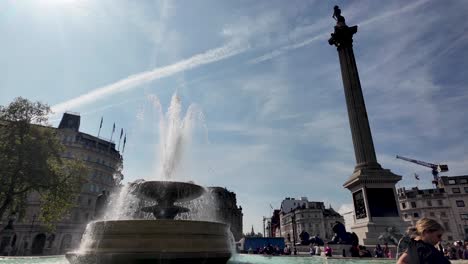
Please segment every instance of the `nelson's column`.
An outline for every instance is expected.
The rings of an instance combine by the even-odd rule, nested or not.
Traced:
[[[355,217],[351,230],[358,235],[360,245],[373,245],[380,243],[377,236],[386,231],[387,226],[396,228],[403,234],[407,226],[401,218],[396,196],[395,185],[402,178],[387,169],[383,169],[377,161],[359,77],[352,46],[353,36],[357,31],[357,26],[347,26],[338,6],[335,6],[333,16],[337,22],[328,44],[337,46],[350,125],[356,161],[356,165],[352,174],[343,186],[351,191],[353,199]]]

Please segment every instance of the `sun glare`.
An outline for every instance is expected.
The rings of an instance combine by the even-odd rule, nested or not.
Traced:
[[[50,7],[59,6],[67,6],[75,4],[81,1],[79,0],[42,0],[38,1],[41,5]]]

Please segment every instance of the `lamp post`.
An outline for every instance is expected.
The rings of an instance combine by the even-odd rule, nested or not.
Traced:
[[[37,217],[36,214],[33,214],[32,219],[31,225],[29,229],[29,232],[27,236],[26,241],[24,241],[23,248],[26,254],[27,252],[28,254],[29,247],[32,246],[32,233],[34,226],[36,218]],[[31,242],[31,245],[29,245],[29,242]]]
[[[13,223],[16,219],[16,212],[13,212],[8,218],[8,222],[6,226],[0,232],[1,237],[0,246],[0,253],[7,256],[10,255],[10,252],[12,249],[11,245],[12,239],[14,235],[14,230]]]
[[[295,209],[293,209],[292,212],[293,213],[292,218],[292,223],[293,239],[293,249],[294,255],[297,255],[296,240],[296,218]]]

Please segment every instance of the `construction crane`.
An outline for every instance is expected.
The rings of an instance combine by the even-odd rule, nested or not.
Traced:
[[[434,164],[426,162],[408,158],[401,156],[397,155],[396,158],[411,162],[417,164],[427,167],[432,169],[432,174],[434,178],[432,182],[437,188],[439,183],[439,178],[438,176],[439,172],[446,172],[450,169],[448,169],[448,165],[442,164]]]

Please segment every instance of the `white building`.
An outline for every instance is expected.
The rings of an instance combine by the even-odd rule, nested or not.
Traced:
[[[282,237],[284,237],[287,243],[296,242],[300,241],[299,235],[303,231],[307,232],[311,237],[317,235],[324,240],[330,240],[334,235],[332,228],[336,221],[343,223],[344,221],[343,217],[332,208],[325,208],[324,203],[320,202],[308,201],[306,197],[303,197],[299,200],[289,197],[281,202],[280,221],[280,233]]]
[[[398,189],[398,194],[399,204],[403,220],[413,225],[421,218],[424,217],[435,219],[446,229],[442,239],[448,241],[464,240],[468,239],[468,176],[441,176],[439,182],[440,188],[436,189],[419,189],[415,186],[409,190],[402,188]]]

